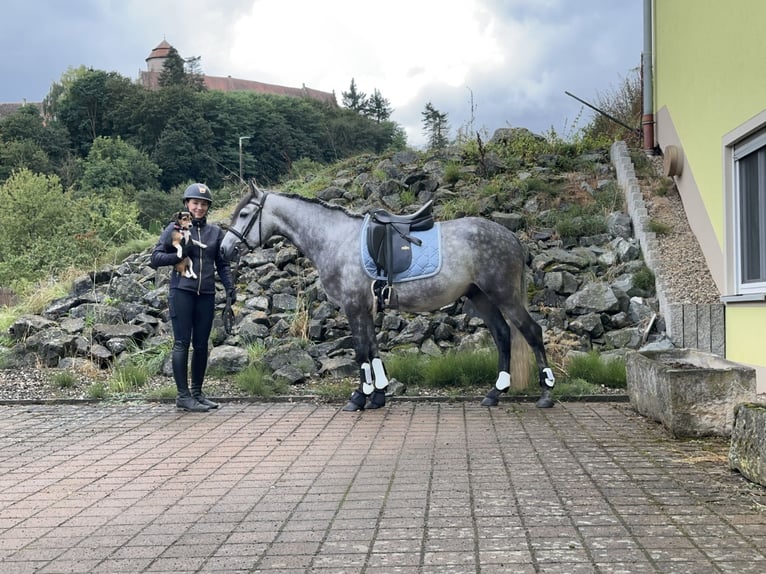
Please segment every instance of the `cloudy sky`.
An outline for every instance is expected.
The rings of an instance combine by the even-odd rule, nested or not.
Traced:
[[[599,95],[612,93],[641,63],[643,0],[205,0],[4,0],[0,14],[0,102],[41,101],[65,71],[83,65],[136,79],[152,49],[165,38],[184,57],[200,56],[203,73],[334,92],[340,105],[353,77],[359,90],[369,95],[377,88],[395,110],[391,119],[405,128],[411,145],[423,143],[421,114],[427,102],[448,115],[453,137],[458,129],[490,134],[499,127],[526,127],[539,133],[552,129],[565,137],[589,122],[595,112],[565,94],[565,90],[596,105]]]

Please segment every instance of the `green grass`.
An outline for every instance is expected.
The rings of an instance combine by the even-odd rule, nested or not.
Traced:
[[[601,385],[608,388],[626,388],[627,380],[624,360],[620,358],[611,358],[606,360],[594,351],[589,353],[576,356],[571,359],[567,366],[567,381],[584,381],[596,386]]]
[[[329,380],[321,382],[314,387],[314,392],[318,398],[327,401],[334,401],[348,398],[357,386],[356,380]]]
[[[388,375],[406,384],[409,389],[440,389],[451,395],[458,395],[468,390],[482,393],[490,388],[497,376],[497,356],[494,350],[475,351],[452,351],[440,357],[432,357],[417,353],[397,353],[386,357],[385,362]],[[605,359],[595,352],[575,356],[570,360],[565,373],[559,373],[553,396],[557,398],[601,394],[601,387],[626,388],[626,374],[624,362],[621,358]],[[530,375],[532,379],[526,388],[509,391],[513,395],[537,395],[540,391],[536,376],[537,370],[534,360],[530,357],[533,364]]]
[[[111,394],[130,394],[135,392],[145,385],[148,379],[148,375],[145,368],[131,364],[126,364],[115,369],[109,382],[108,389]]]
[[[106,386],[102,383],[94,383],[89,386],[87,392],[88,396],[92,399],[106,399],[108,392]]]
[[[56,373],[52,377],[52,381],[57,388],[62,389],[66,389],[74,387],[77,383],[77,379],[73,372],[65,371],[61,371]]]
[[[174,384],[166,385],[159,388],[153,390],[147,393],[146,398],[149,400],[158,400],[171,399],[175,398],[177,394],[177,390]]]
[[[672,226],[663,222],[653,219],[648,222],[646,229],[648,232],[652,232],[658,235],[666,235],[670,234],[672,230]]]
[[[395,378],[410,387],[415,386],[429,388],[444,388],[453,387],[468,388],[479,385],[486,385],[488,381],[494,381],[497,374],[497,354],[490,351],[453,351],[436,358],[421,354],[393,354],[385,359],[386,369],[390,378]]]
[[[257,364],[249,366],[235,375],[235,381],[239,389],[250,396],[263,397],[286,394],[289,390],[289,386],[284,380],[275,380],[268,374],[266,369],[261,365]]]

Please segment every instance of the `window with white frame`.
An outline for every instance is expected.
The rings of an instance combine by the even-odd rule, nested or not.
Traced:
[[[736,287],[739,294],[766,293],[766,131],[762,131],[733,146],[734,203]]]

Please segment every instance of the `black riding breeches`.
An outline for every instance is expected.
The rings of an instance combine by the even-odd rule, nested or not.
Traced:
[[[169,293],[168,302],[174,337],[173,353],[173,372],[175,381],[179,390],[188,389],[187,374],[187,361],[190,344],[193,351],[191,368],[192,388],[201,388],[203,378],[207,367],[208,351],[208,344],[214,318],[215,308],[215,294],[205,294],[199,295],[193,292],[177,289],[171,289]]]

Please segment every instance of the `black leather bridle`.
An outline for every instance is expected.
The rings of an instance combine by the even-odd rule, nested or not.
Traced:
[[[264,192],[261,201],[254,200],[251,202],[255,203],[255,209],[243,232],[241,233],[229,225],[227,228],[227,232],[232,233],[240,242],[244,244],[248,251],[252,251],[256,246],[250,244],[247,238],[249,235],[257,219],[259,226],[259,241],[262,236],[261,218],[260,216],[269,192]]]

